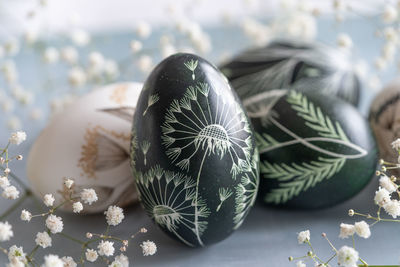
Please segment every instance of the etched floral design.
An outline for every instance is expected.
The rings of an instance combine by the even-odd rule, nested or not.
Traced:
[[[140,195],[141,201],[150,217],[159,225],[171,232],[184,243],[190,246],[198,245],[192,241],[185,239],[180,233],[180,231],[188,231],[193,232],[193,240],[200,240],[201,236],[206,229],[208,223],[205,219],[209,216],[210,212],[206,205],[205,201],[199,196],[196,197],[196,180],[184,174],[165,170],[157,165],[144,173],[137,172],[137,185]]]
[[[192,72],[192,79],[195,80],[195,74],[194,72],[198,65],[198,60],[194,60],[192,59],[188,61],[183,64]]]
[[[222,205],[233,193],[229,188],[226,188],[222,187],[220,188],[219,189],[219,196],[220,202],[216,209],[217,213],[219,211]]]
[[[240,172],[244,171],[243,166],[250,157],[250,152],[252,148],[251,131],[248,121],[243,112],[239,104],[232,97],[222,96],[220,90],[212,90],[208,83],[197,83],[197,86],[189,86],[183,97],[179,100],[173,100],[165,116],[165,122],[162,127],[162,137],[163,143],[167,149],[167,156],[179,167],[183,170],[189,171],[192,158],[198,153],[203,153],[204,157],[214,154],[221,158],[228,156],[232,162],[230,172],[234,180]],[[215,94],[212,100],[216,102],[211,106],[209,100],[211,94]]]

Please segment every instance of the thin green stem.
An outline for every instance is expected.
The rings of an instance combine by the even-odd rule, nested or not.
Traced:
[[[30,188],[19,178],[12,172],[11,173],[10,171],[9,176],[23,188],[26,190],[30,190]],[[0,169],[4,171],[5,169],[4,167],[0,165]]]
[[[86,245],[86,242],[82,241],[78,239],[68,235],[62,232],[60,233],[57,234],[61,236],[62,236],[70,240],[80,244],[82,245]]]

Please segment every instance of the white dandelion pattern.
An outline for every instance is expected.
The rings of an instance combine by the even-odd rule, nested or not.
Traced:
[[[190,177],[184,174],[165,170],[158,165],[144,173],[140,172],[137,173],[137,185],[140,195],[141,202],[144,206],[149,216],[159,225],[172,233],[184,243],[190,246],[196,246],[193,242],[186,239],[179,233],[182,231],[188,231],[193,232],[195,239],[199,240],[201,236],[206,229],[208,223],[205,219],[209,216],[210,212],[205,203],[200,196],[196,197],[196,181]]]

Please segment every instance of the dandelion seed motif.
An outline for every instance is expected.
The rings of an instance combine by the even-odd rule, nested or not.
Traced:
[[[139,172],[137,175],[137,185],[141,200],[148,214],[158,225],[172,233],[183,242],[191,247],[197,245],[192,241],[185,239],[180,233],[188,230],[194,233],[193,240],[199,239],[207,227],[208,222],[204,220],[209,216],[210,212],[205,203],[199,196],[196,200],[196,181],[182,173],[178,173],[164,170],[157,165],[144,173]]]
[[[235,210],[234,225],[235,223],[234,229],[239,228],[243,222],[245,217],[249,210],[254,204],[256,199],[259,184],[258,173],[258,168],[257,164],[259,156],[257,148],[252,157],[251,161],[246,163],[248,168],[251,169],[251,172],[247,172],[241,177],[241,181],[235,188],[236,191],[235,196],[235,201],[236,205]]]
[[[220,209],[222,205],[233,193],[229,188],[220,188],[219,191],[219,195],[220,203],[217,207],[216,211],[218,212]]]
[[[198,60],[194,60],[192,59],[189,61],[184,63],[185,66],[191,71],[192,71],[192,79],[195,80],[195,74],[194,72],[198,65]]]
[[[159,101],[159,97],[158,94],[154,94],[149,96],[147,106],[144,112],[143,111],[143,116],[145,116],[149,108],[153,105]]]
[[[191,159],[198,153],[204,153],[204,157],[213,154],[218,155],[221,159],[225,156],[229,157],[232,163],[230,171],[234,180],[237,175],[245,170],[244,165],[250,158],[250,152],[252,148],[251,133],[250,127],[247,119],[238,103],[232,98],[227,98],[219,92],[206,83],[197,83],[197,86],[189,86],[183,97],[179,100],[173,100],[165,116],[165,121],[162,127],[162,141],[167,149],[166,153],[173,163],[182,169],[188,171],[190,167]],[[212,93],[216,96],[213,99],[216,105],[211,106],[209,100]]]
[[[146,156],[151,144],[150,143],[150,142],[146,140],[142,142],[141,147],[144,157],[144,165],[147,165],[147,161]]]

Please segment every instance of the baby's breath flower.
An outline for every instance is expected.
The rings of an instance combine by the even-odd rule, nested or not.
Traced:
[[[96,194],[95,190],[90,188],[91,189],[83,189],[83,190],[80,195],[83,202],[90,205],[98,200],[97,194]]]
[[[140,51],[141,50],[143,46],[141,42],[137,40],[132,40],[130,44],[131,51],[134,53],[136,53]]]
[[[106,216],[107,223],[110,225],[115,226],[121,223],[124,218],[123,209],[119,207],[115,206],[109,206],[108,209],[104,213]]]
[[[83,210],[83,206],[81,202],[77,202],[73,203],[73,212],[75,213],[79,213]]]
[[[3,189],[5,190],[2,192],[2,196],[7,199],[15,200],[16,199],[19,197],[19,193],[20,193],[15,186],[9,186]]]
[[[381,187],[385,188],[389,193],[392,193],[396,191],[398,187],[396,184],[394,184],[390,178],[386,176],[381,176],[379,182]]]
[[[365,238],[369,238],[371,235],[371,233],[369,225],[364,221],[359,221],[361,222],[356,222],[354,226],[355,231],[358,236]]]
[[[72,257],[68,256],[65,256],[60,259],[63,261],[64,265],[64,267],[77,267],[77,263],[74,261]]]
[[[77,63],[78,59],[78,54],[77,50],[74,47],[70,46],[66,46],[68,47],[64,47],[61,51],[61,57],[66,63],[73,64]]]
[[[6,267],[24,267],[26,266],[24,262],[16,258],[14,258],[10,260],[9,264],[6,265]]]
[[[92,52],[91,52],[88,57],[89,57],[89,62],[90,66],[94,67],[98,68],[96,67],[102,68],[104,64],[105,60],[103,55],[99,52],[96,51]]]
[[[355,231],[355,226],[350,224],[341,223],[340,226],[340,231],[339,238],[348,238],[350,236],[354,235]]]
[[[398,150],[400,149],[400,138],[397,139],[391,143],[393,149]]]
[[[24,209],[24,210],[21,211],[21,213],[20,217],[22,221],[26,221],[29,222],[31,220],[32,216],[32,214],[28,211]]]
[[[26,140],[26,133],[22,131],[19,131],[12,133],[9,139],[9,141],[11,144],[15,144],[18,145],[22,143],[22,142]]]
[[[397,200],[392,200],[383,206],[383,207],[386,212],[394,218],[398,218],[396,217],[400,216],[400,202]]]
[[[390,195],[389,191],[388,191],[384,188],[380,187],[376,192],[375,195],[374,200],[376,204],[382,207],[388,203],[389,201],[390,203]]]
[[[96,261],[98,257],[98,254],[95,250],[91,249],[87,249],[85,253],[86,260],[90,262],[94,262]]]
[[[11,225],[7,222],[0,222],[0,241],[2,242],[10,240],[11,237],[13,237],[12,225]]]
[[[52,214],[48,216],[45,222],[46,223],[46,227],[54,234],[62,232],[63,228],[63,223],[62,218]]]
[[[57,62],[59,58],[59,53],[57,49],[53,47],[49,47],[44,51],[43,58],[44,62],[51,64]]]
[[[306,267],[306,265],[303,261],[300,261],[296,262],[296,267]]]
[[[343,246],[338,252],[338,263],[340,266],[347,267],[357,267],[357,264],[356,264],[359,258],[358,252],[354,249],[350,247],[346,246]]]
[[[147,229],[143,227],[140,229],[141,234],[142,233],[147,233]]]
[[[23,158],[23,156],[21,155],[17,155],[16,158],[17,160],[21,161]]]
[[[48,233],[46,232],[38,232],[36,236],[35,243],[43,248],[46,248],[51,246],[52,244],[52,240]]]
[[[53,206],[55,199],[52,194],[46,194],[43,199],[44,203],[47,207],[49,207]]]
[[[397,18],[398,17],[398,13],[396,9],[391,5],[386,5],[384,8],[383,15],[382,13],[382,18],[385,23],[390,23],[394,22]]]
[[[343,33],[339,33],[337,37],[337,45],[341,48],[350,49],[353,45],[353,43],[351,37],[347,34]]]
[[[308,230],[304,231],[303,231],[299,233],[297,239],[298,239],[298,243],[301,244],[306,242],[310,240],[310,231]]]
[[[86,236],[89,240],[90,239],[93,237],[93,234],[89,232],[87,234],[86,232]]]
[[[114,260],[111,264],[108,265],[108,267],[122,267],[122,265],[118,260]]]
[[[90,37],[89,33],[81,29],[77,29],[73,30],[70,37],[71,37],[72,42],[78,46],[85,46],[89,43],[91,38]]]
[[[87,79],[85,71],[80,67],[74,67],[69,71],[68,76],[68,80],[71,86],[76,87],[80,87],[84,85],[86,83]]]
[[[102,256],[111,256],[113,255],[115,250],[113,244],[114,246],[114,243],[110,241],[105,241],[103,240],[99,243],[98,248],[98,254]]]
[[[150,256],[155,254],[157,250],[157,248],[156,244],[152,241],[147,240],[147,241],[142,242],[141,246],[142,250],[144,256]]]
[[[139,70],[145,73],[149,72],[153,64],[153,61],[151,57],[147,55],[142,55],[138,60],[137,62]]]
[[[25,254],[23,250],[23,247],[18,247],[15,245],[14,245],[9,248],[8,257],[9,260],[12,261],[12,259],[17,259],[23,262],[25,262]]]
[[[4,189],[5,188],[11,185],[10,184],[10,183],[7,177],[5,176],[0,176],[0,187]]]
[[[43,267],[64,267],[64,262],[58,257],[60,256],[50,254],[44,257],[44,263]]]
[[[70,189],[74,183],[74,180],[70,179],[65,179],[64,182],[64,186],[65,184],[66,188]]]
[[[144,22],[139,22],[136,28],[136,32],[138,36],[144,39],[150,36],[152,30],[150,25],[148,23]]]
[[[8,168],[6,168],[5,170],[4,168],[4,173],[7,175],[12,171]]]

